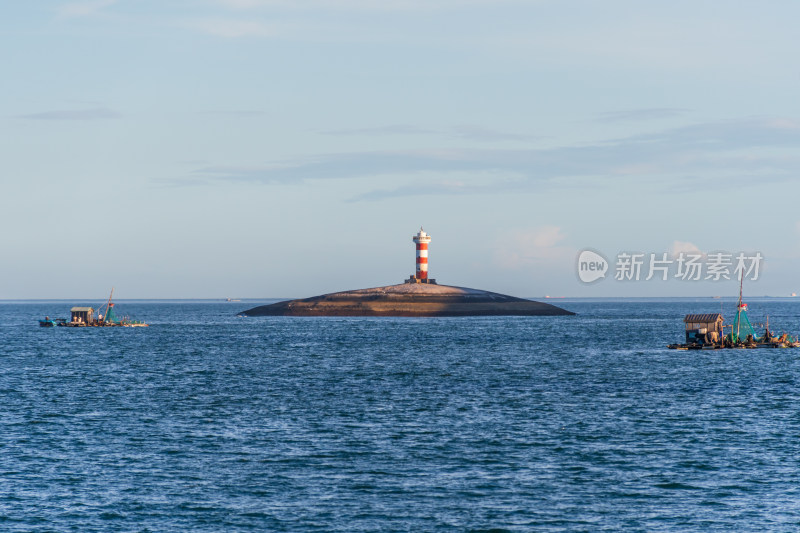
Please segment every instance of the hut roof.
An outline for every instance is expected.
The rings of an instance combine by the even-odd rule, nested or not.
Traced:
[[[685,316],[684,321],[686,323],[714,323],[724,319],[720,313],[707,313],[705,314],[690,314]]]
[[[73,307],[72,309],[71,307],[71,312],[92,312],[95,310],[91,307]]]

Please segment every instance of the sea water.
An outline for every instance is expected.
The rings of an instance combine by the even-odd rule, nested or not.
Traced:
[[[557,300],[577,317],[385,318],[241,318],[236,313],[260,302],[118,302],[117,312],[150,322],[150,328],[39,328],[37,319],[67,315],[72,302],[8,302],[0,304],[0,531],[125,531],[612,531],[784,531],[800,529],[800,349],[689,351],[666,350],[666,344],[683,341],[683,314],[722,311],[731,319],[734,301],[702,300]],[[751,320],[757,323],[768,314],[774,331],[800,332],[800,304],[792,300],[749,300]]]

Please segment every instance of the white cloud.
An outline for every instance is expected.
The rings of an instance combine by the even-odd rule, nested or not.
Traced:
[[[598,122],[611,122],[634,121],[649,121],[679,117],[689,112],[689,110],[684,108],[646,108],[642,109],[635,109],[598,113],[596,120]]]
[[[84,1],[74,2],[62,5],[58,10],[60,15],[70,17],[75,17],[90,16],[96,14],[102,10],[115,4],[119,1],[117,0],[86,0]]]
[[[437,133],[437,131],[418,126],[406,124],[392,124],[384,126],[357,128],[342,129],[321,131],[320,133],[325,135],[346,136],[357,136],[361,135],[365,136],[386,135],[424,135]]]
[[[531,191],[546,186],[584,181],[600,186],[597,177],[615,178],[615,187],[623,177],[631,184],[665,190],[696,190],[698,186],[715,187],[723,178],[728,186],[752,187],[791,182],[800,171],[800,158],[796,154],[800,141],[800,131],[785,126],[792,119],[748,119],[737,121],[705,123],[589,144],[578,144],[552,148],[479,149],[475,148],[422,149],[316,154],[245,169],[215,166],[196,170],[195,175],[204,175],[203,183],[217,181],[243,181],[267,183],[299,183],[305,180],[371,178],[386,178],[385,184],[392,184],[392,177],[430,175],[428,182],[440,183],[435,187],[410,187],[403,185],[393,189],[381,189],[358,195],[355,200],[374,200],[397,196],[436,194],[487,194]],[[442,181],[457,176],[482,177],[480,182],[455,189]],[[389,129],[395,133],[411,129]]]
[[[223,5],[221,6],[237,9],[248,9],[270,4],[275,2],[266,2],[262,0],[218,0],[218,4]]]
[[[115,111],[105,108],[93,108],[95,109],[73,110],[55,110],[19,115],[13,118],[36,120],[99,120],[119,118],[121,115]]]
[[[529,141],[540,137],[532,135],[506,132],[494,130],[480,125],[461,125],[454,128],[453,132],[456,137],[469,140],[489,142],[512,141]]]
[[[455,126],[447,130],[440,130],[408,124],[392,124],[384,126],[330,130],[319,132],[326,135],[349,136],[362,135],[366,136],[383,135],[429,135],[433,134],[458,138],[472,141],[487,142],[518,141],[527,141],[542,138],[534,135],[508,132],[495,130],[484,126],[472,124],[464,124]]]
[[[749,66],[760,69],[786,58],[784,49],[789,43],[788,33],[775,29],[763,46],[755,46],[742,36],[753,30],[752,26],[732,15],[717,18],[713,24],[708,24],[700,17],[685,18],[681,9],[671,13],[647,3],[640,3],[623,17],[607,18],[601,11],[602,2],[596,2],[596,8],[587,8],[587,14],[596,9],[594,22],[588,25],[586,15],[574,24],[536,28],[540,31],[512,30],[502,35],[493,35],[487,46],[499,46],[504,53],[539,63],[566,65],[602,65],[606,68],[637,68],[686,72],[690,70],[703,73],[728,71]],[[773,54],[764,58],[766,49]],[[615,11],[604,9],[608,14]]]
[[[560,227],[554,226],[544,226],[528,233],[523,233],[520,235],[524,240],[529,242],[535,249],[546,248],[550,248],[565,238]]]
[[[286,7],[296,9],[352,9],[376,11],[390,11],[437,10],[457,8],[479,5],[495,5],[503,3],[509,4],[520,3],[531,3],[531,0],[524,1],[520,0],[440,0],[433,2],[426,0],[217,0],[217,4],[227,8],[245,10],[266,7]]]
[[[782,117],[775,117],[777,118],[767,119],[765,122],[768,127],[779,130],[783,129],[788,130],[796,130],[800,129],[800,121],[788,118]]]
[[[672,243],[670,250],[670,255],[673,257],[678,257],[681,253],[686,254],[691,254],[693,255],[698,254],[702,256],[706,255],[700,250],[698,246],[690,242],[686,241],[679,241],[677,240]]]
[[[249,37],[261,37],[274,35],[274,30],[266,24],[258,21],[252,20],[212,18],[206,19],[197,19],[187,23],[188,26],[200,32],[215,36],[228,38]]]
[[[545,225],[528,229],[512,231],[505,237],[500,239],[495,253],[495,262],[502,268],[514,270],[528,266],[539,265],[546,263],[562,263],[566,259],[574,255],[574,250],[560,244],[566,237],[561,227],[551,225]]]

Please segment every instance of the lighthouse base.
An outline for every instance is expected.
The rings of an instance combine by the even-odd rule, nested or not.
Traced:
[[[404,283],[409,284],[437,284],[435,279],[425,278],[418,278],[412,274],[408,279],[404,280]]]

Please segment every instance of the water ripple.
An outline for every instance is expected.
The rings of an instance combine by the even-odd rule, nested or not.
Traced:
[[[0,529],[7,531],[498,531],[731,531],[794,530],[800,522],[800,494],[796,464],[800,431],[800,352],[789,350],[747,350],[719,353],[669,352],[662,347],[681,336],[680,316],[696,302],[574,302],[566,304],[578,317],[410,319],[240,319],[229,304],[129,303],[131,315],[149,318],[151,328],[93,331],[37,328],[39,316],[57,316],[63,303],[0,304],[0,480]],[[800,306],[768,301],[759,304],[772,319],[800,332]]]

